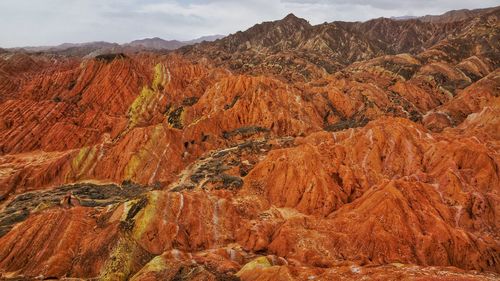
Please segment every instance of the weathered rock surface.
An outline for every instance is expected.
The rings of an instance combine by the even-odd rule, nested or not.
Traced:
[[[204,43],[169,54],[135,53],[105,54],[91,58],[46,54],[0,53],[0,279],[97,278],[105,280],[360,280],[498,280],[500,276],[500,132],[500,84],[498,38],[498,9],[490,9],[455,20],[434,21],[377,19],[366,23],[335,23],[313,26],[291,14],[281,21],[264,23],[212,43]]]

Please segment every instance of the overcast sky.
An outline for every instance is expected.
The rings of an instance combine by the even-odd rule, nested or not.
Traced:
[[[196,0],[39,0],[0,0],[0,47],[55,45],[66,42],[74,42],[105,41],[122,43],[149,37],[160,37],[166,39],[188,40],[206,35],[234,33],[239,30],[244,30],[259,22],[279,19],[291,12],[306,19],[313,24],[336,20],[353,21],[363,21],[371,18],[410,15],[417,16],[429,14],[439,14],[452,9],[492,7],[500,5],[500,0],[375,0]]]

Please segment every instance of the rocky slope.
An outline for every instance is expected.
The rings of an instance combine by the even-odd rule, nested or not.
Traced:
[[[222,65],[238,72],[262,74],[277,74],[288,79],[309,81],[337,71],[356,61],[369,59],[383,55],[404,53],[417,54],[447,40],[460,40],[465,44],[497,45],[499,7],[475,12],[479,16],[461,21],[439,22],[435,23],[418,20],[397,21],[383,18],[362,22],[335,22],[312,26],[306,20],[297,18],[293,13],[278,21],[258,24],[244,32],[238,32],[218,41],[180,48],[180,53],[197,57],[202,56],[211,59],[218,65]],[[467,30],[481,31],[489,35],[478,40],[463,42],[467,36]],[[474,52],[487,52],[487,50],[478,48]]]
[[[280,21],[260,24],[212,43],[203,43],[168,54],[127,52],[87,57],[8,52],[0,54],[0,277],[7,280],[93,278],[108,280],[360,280],[498,280],[500,276],[499,198],[500,182],[500,83],[498,39],[498,9],[465,20],[441,23],[379,19],[364,23],[333,23],[314,26],[292,15]]]

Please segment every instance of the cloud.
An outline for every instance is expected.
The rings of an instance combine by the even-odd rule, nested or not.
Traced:
[[[187,40],[209,34],[227,34],[246,29],[259,22],[279,19],[291,12],[315,24],[337,20],[352,21],[360,21],[383,16],[439,14],[452,9],[488,7],[498,5],[498,0],[471,1],[467,0],[401,0],[397,1],[383,0],[257,0],[238,1],[230,0],[19,0],[1,0],[0,5],[0,46],[5,47],[36,45],[52,45],[68,42],[109,41],[122,43],[141,38],[158,36],[167,39]]]
[[[321,4],[330,6],[341,5],[363,6],[379,10],[414,10],[420,15],[426,15],[421,11],[436,11],[439,13],[453,9],[472,8],[478,8],[480,4],[484,7],[489,7],[498,5],[498,1],[493,1],[483,0],[481,4],[475,3],[469,0],[390,0],[282,0],[283,3],[298,3],[308,5],[317,5]]]

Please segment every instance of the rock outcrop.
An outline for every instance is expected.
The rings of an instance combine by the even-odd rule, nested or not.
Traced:
[[[31,54],[11,52],[0,53],[0,277],[5,280],[95,278],[106,280],[360,280],[498,280],[500,276],[500,171],[500,84],[498,38],[498,8],[458,20],[442,22],[414,20],[400,21],[378,19],[363,23],[336,22],[314,26],[292,14],[277,22],[264,23],[212,43],[203,43],[166,54],[124,52],[87,57],[45,53]]]

